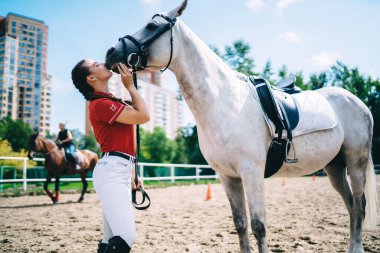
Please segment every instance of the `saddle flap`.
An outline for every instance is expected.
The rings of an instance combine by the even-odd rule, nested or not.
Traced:
[[[299,119],[299,115],[298,108],[292,96],[279,90],[273,89],[271,85],[267,83],[266,79],[255,79],[249,78],[256,88],[256,89],[262,109],[267,116],[273,123],[276,127],[276,131],[283,129],[288,130],[292,130],[298,125]]]
[[[291,130],[295,129],[298,124],[299,120],[299,114],[297,106],[293,98],[290,94],[276,90],[275,91],[274,89],[273,94],[279,103],[287,120],[288,125],[290,129]]]

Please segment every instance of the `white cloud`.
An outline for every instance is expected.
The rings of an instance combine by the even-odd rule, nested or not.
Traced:
[[[292,32],[285,32],[287,33],[282,33],[278,34],[279,37],[289,42],[296,43],[297,43],[301,40],[300,35],[299,37],[296,33]]]
[[[262,8],[265,4],[264,5],[264,0],[248,0],[246,3],[247,7],[252,11],[256,11]]]
[[[161,2],[161,0],[140,0],[145,4],[156,4]]]
[[[319,54],[313,57],[312,57],[311,61],[317,66],[318,70],[324,70],[328,68],[332,65],[336,63],[336,61],[342,58],[342,56],[340,52],[335,52],[321,51]]]
[[[289,6],[303,1],[304,0],[278,0],[277,5],[277,6],[279,10],[283,10],[289,7]]]
[[[73,83],[69,81],[58,79],[53,77],[51,81],[52,85],[52,92],[55,94],[66,94],[71,92],[74,91],[75,87]]]

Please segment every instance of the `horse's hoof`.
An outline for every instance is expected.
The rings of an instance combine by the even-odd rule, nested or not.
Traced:
[[[85,199],[82,197],[80,198],[79,198],[78,202],[81,202]]]
[[[57,201],[55,197],[53,197],[51,198],[51,199],[54,205],[55,203],[56,205]]]

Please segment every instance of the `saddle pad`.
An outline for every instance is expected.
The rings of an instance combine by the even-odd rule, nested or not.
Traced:
[[[82,163],[84,160],[84,155],[78,150],[76,151],[75,152],[75,158],[78,163]]]
[[[292,130],[292,136],[294,137],[313,132],[323,130],[334,128],[337,124],[337,118],[335,113],[331,106],[324,96],[319,93],[315,91],[303,91],[300,93],[290,95],[294,98],[299,114],[299,120],[298,124],[294,130]],[[275,137],[275,126],[266,114],[260,102],[258,102],[263,114],[265,120],[269,128],[272,137]],[[253,93],[257,101],[260,101],[257,91],[254,86],[249,80],[249,77],[246,82]],[[286,136],[286,131],[284,131],[283,136]]]
[[[292,95],[297,105],[299,112],[299,122],[296,128],[292,132],[294,137],[302,135],[316,131],[330,129],[337,125],[337,118],[335,113],[333,109],[325,97],[319,93],[314,91],[303,91],[303,92]]]

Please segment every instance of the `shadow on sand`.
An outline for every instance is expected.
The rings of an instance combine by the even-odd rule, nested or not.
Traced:
[[[61,205],[74,204],[80,204],[84,202],[72,201],[68,201],[66,202],[60,202],[53,204],[53,203],[35,204],[26,205],[14,206],[0,206],[0,209],[14,209],[31,208],[51,206]]]

